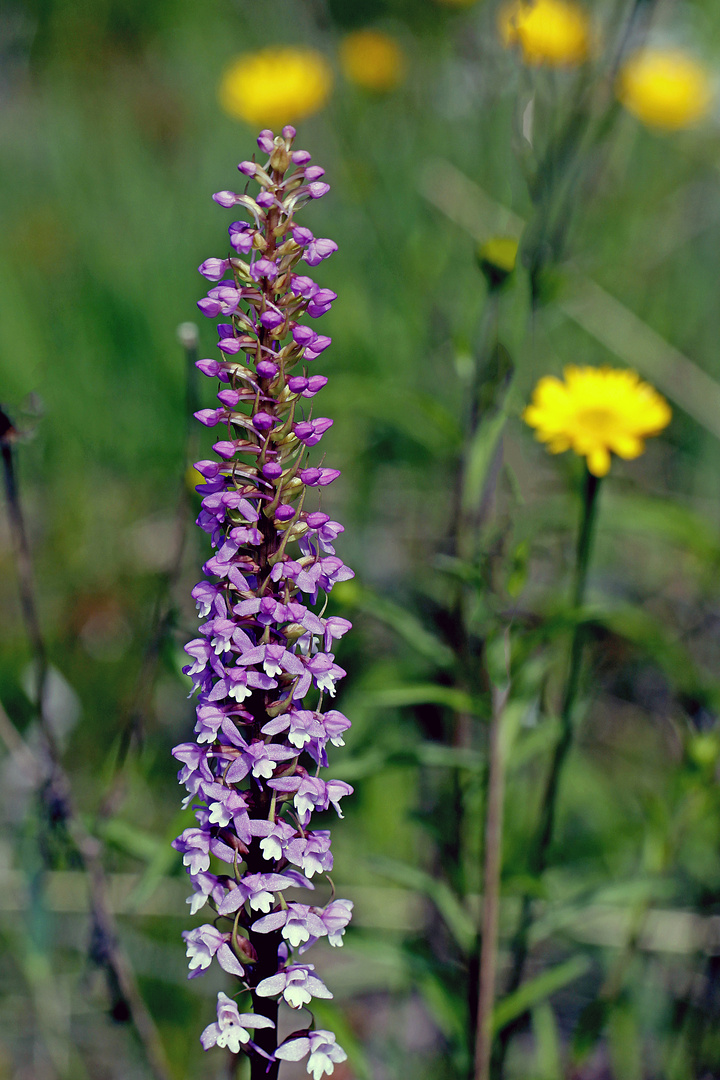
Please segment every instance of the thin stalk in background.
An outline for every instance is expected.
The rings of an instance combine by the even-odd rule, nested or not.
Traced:
[[[601,480],[585,467],[585,471],[580,529],[578,537],[572,598],[575,621],[571,642],[568,671],[560,712],[560,734],[553,753],[540,810],[540,819],[529,857],[529,871],[533,878],[538,878],[545,871],[555,826],[561,777],[573,740],[573,714],[578,692],[586,634],[586,628],[580,614],[585,598],[589,567],[592,553]],[[507,990],[508,994],[517,990],[522,981],[529,948],[529,935],[533,920],[532,906],[533,896],[526,892],[522,899],[520,918],[511,946],[512,964]],[[502,1076],[505,1053],[515,1027],[511,1025],[505,1029],[499,1042],[498,1075]]]
[[[18,486],[13,449],[18,434],[7,415],[0,410],[0,448],[2,452],[5,488],[16,563],[23,615],[37,674],[37,714],[43,742],[40,752],[33,751],[14,726],[0,704],[0,738],[12,755],[22,760],[35,782],[48,822],[64,827],[76,851],[88,884],[91,930],[90,954],[93,961],[105,970],[112,1001],[113,1016],[130,1020],[144,1052],[150,1070],[155,1080],[169,1080],[170,1072],[165,1052],[152,1017],[142,998],[131,966],[121,946],[110,905],[100,842],[88,833],[74,804],[69,778],[62,765],[59,750],[46,710],[47,652],[40,625],[32,572],[32,563]],[[43,856],[47,862],[46,845],[40,845]]]
[[[502,722],[510,691],[509,672],[509,633],[505,631],[506,664],[508,669],[508,679],[504,687],[492,686],[492,710],[490,723],[488,752],[489,760],[485,838],[481,949],[479,971],[479,983],[474,1072],[474,1080],[489,1080],[493,1032],[492,1028],[497,962],[503,825],[503,807],[505,784],[505,765],[502,734]]]
[[[565,258],[567,239],[578,200],[578,189],[587,175],[587,163],[592,161],[591,151],[598,149],[607,139],[620,113],[620,106],[611,89],[630,44],[638,49],[647,37],[657,6],[657,0],[630,0],[624,21],[619,9],[607,25],[621,28],[609,52],[608,69],[598,97],[592,69],[585,67],[580,71],[571,97],[572,106],[564,123],[548,143],[533,174],[524,169],[531,199],[537,211],[529,223],[523,241],[523,260],[528,268],[533,309],[544,304],[543,275],[559,266]],[[597,176],[604,166],[601,158],[595,165]]]
[[[490,289],[480,329],[474,365],[463,455],[460,461],[456,477],[449,543],[451,553],[458,558],[470,562],[474,559],[480,522],[480,506],[488,501],[487,490],[489,484],[493,485],[499,469],[491,466],[480,497],[473,498],[470,489],[472,466],[472,449],[482,416],[481,397],[483,370],[487,368],[491,351],[497,340],[499,294],[497,290]],[[452,643],[465,674],[475,671],[477,658],[473,656],[467,628],[466,605],[463,586],[459,585],[456,592],[451,623],[455,628],[456,639]],[[469,748],[474,718],[467,712],[460,712],[455,717],[452,734],[452,746]],[[463,689],[467,678],[462,678]]]
[[[512,376],[512,367],[508,354],[498,342],[500,300],[502,289],[512,271],[512,266],[491,264],[481,251],[477,255],[487,281],[488,292],[476,348],[464,442],[464,450],[457,472],[448,546],[452,555],[469,564],[474,564],[477,558],[479,538],[490,515],[503,458],[502,434],[505,424],[503,404]],[[451,644],[459,659],[462,676],[461,685],[482,691],[488,687],[487,679],[476,679],[481,658],[468,630],[466,586],[458,585],[452,608],[451,624],[455,629]],[[456,747],[470,746],[473,718],[467,712],[456,716],[451,742]]]

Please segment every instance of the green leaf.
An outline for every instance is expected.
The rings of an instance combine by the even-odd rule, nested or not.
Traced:
[[[398,941],[395,935],[388,933],[379,934],[374,929],[368,933],[356,928],[343,951],[347,963],[340,966],[333,979],[333,988],[338,998],[351,997],[381,990],[386,993],[407,993],[413,987],[407,952]],[[402,894],[406,890],[396,890]]]
[[[162,841],[158,843],[154,856],[148,860],[147,866],[128,898],[127,905],[129,910],[138,910],[148,901],[160,884],[176,863],[178,858],[177,852],[171,847],[172,840],[183,831],[188,822],[188,810],[181,810],[175,816],[169,826]]]
[[[314,1015],[320,1029],[330,1029],[335,1032],[338,1042],[347,1053],[354,1075],[360,1080],[372,1080],[373,1072],[360,1040],[356,1036],[342,1009],[332,1002],[313,999],[310,1010]]]
[[[387,625],[420,654],[441,668],[448,669],[455,666],[455,655],[452,649],[424,626],[420,619],[400,605],[378,595],[368,589],[363,589],[358,606],[365,611]]]
[[[389,765],[392,753],[382,749],[372,749],[366,754],[346,757],[340,760],[333,767],[333,773],[339,780],[354,781],[378,774]]]
[[[154,861],[163,845],[163,840],[121,819],[115,818],[103,823],[98,829],[98,833],[103,840],[129,855],[148,863]]]
[[[378,395],[376,380],[361,376],[346,375],[343,380],[343,391],[353,403],[353,407],[358,415],[382,420],[434,455],[442,455],[457,451],[463,440],[457,417],[433,395],[413,390],[404,385],[386,384],[386,393]],[[401,400],[402,408],[397,407]]]
[[[0,321],[0,371],[3,387],[3,401],[15,404],[42,383],[42,374],[45,361],[42,335],[38,330],[38,320],[32,317],[31,290],[23,290],[21,279],[11,266],[3,260],[0,264],[0,288],[5,299],[3,317]],[[22,342],[22,363],[18,359],[16,343]]]
[[[514,992],[497,1003],[493,1015],[493,1030],[496,1034],[509,1023],[568,984],[586,973],[592,964],[588,957],[578,956],[542,973],[533,979],[524,983]]]
[[[411,748],[420,765],[455,768],[476,771],[480,770],[484,764],[484,756],[479,752],[464,748],[454,747],[432,742],[423,742]]]
[[[519,771],[535,758],[548,753],[556,744],[560,728],[559,718],[548,716],[531,728],[517,732],[518,736],[512,747],[512,754],[506,754],[509,770],[513,772]]]
[[[486,715],[487,709],[483,703],[458,688],[431,683],[404,685],[371,692],[362,695],[362,703],[381,708],[396,708],[424,704],[435,704],[446,707],[456,712],[466,712],[472,715]]]
[[[543,1080],[562,1080],[563,1073],[560,1044],[560,1039],[553,1009],[549,1002],[545,1001],[535,1007],[532,1011],[532,1024],[536,1047],[537,1076]]]
[[[462,1045],[467,1038],[467,1004],[464,996],[450,992],[448,986],[438,974],[426,968],[422,973],[416,976],[416,984],[424,1000],[433,1019],[446,1039]]]
[[[481,501],[490,468],[507,419],[507,410],[503,408],[481,423],[469,447],[462,494],[462,509],[465,514],[471,514]]]
[[[450,576],[458,581],[482,585],[483,581],[482,575],[475,564],[455,556],[439,553],[432,559],[432,564],[437,570]]]
[[[599,607],[588,608],[585,613],[588,618],[607,627],[612,632],[643,649],[658,665],[675,684],[679,690],[703,697],[715,708],[720,704],[720,685],[700,670],[689,653],[680,643],[669,636],[655,616],[636,607],[625,605],[607,611]]]
[[[338,779],[355,780],[376,774],[387,768],[397,766],[414,767],[421,765],[429,767],[454,768],[473,772],[482,770],[484,762],[483,755],[476,751],[456,748],[428,741],[414,744],[372,749],[366,754],[339,760],[334,767],[334,772]]]
[[[691,551],[704,561],[716,563],[720,558],[720,548],[717,533],[708,519],[690,509],[667,498],[659,499],[633,493],[631,497],[609,490],[604,493],[604,505],[601,528],[609,531],[646,533],[655,538],[660,538],[677,547]]]
[[[589,1003],[581,1013],[573,1035],[572,1046],[572,1059],[575,1064],[580,1064],[594,1049],[605,1027],[609,1013],[609,1001],[602,999],[598,999]]]
[[[423,894],[432,900],[463,953],[467,954],[474,945],[476,937],[476,926],[471,916],[446,882],[416,867],[389,858],[381,857],[369,860],[370,865],[375,872],[407,888]]]
[[[643,1080],[644,1073],[642,1044],[635,1012],[629,1001],[622,1001],[612,1008],[608,1024],[608,1038],[613,1075],[618,1080]]]

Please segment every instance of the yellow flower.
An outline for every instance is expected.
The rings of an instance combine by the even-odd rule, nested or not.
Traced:
[[[498,288],[505,283],[514,270],[517,259],[519,243],[515,237],[501,235],[492,237],[477,247],[477,257],[480,267],[486,278],[491,288]]]
[[[519,46],[525,63],[529,65],[547,65],[556,67],[577,65],[586,59],[590,50],[590,26],[588,16],[581,6],[571,0],[514,0],[501,8],[498,17],[498,26],[501,38],[506,47]]]
[[[600,478],[609,471],[611,451],[624,459],[634,459],[644,452],[644,439],[660,433],[671,420],[671,410],[664,398],[632,370],[569,366],[564,369],[564,381],[551,376],[541,378],[534,391],[531,404],[524,410],[523,420],[536,430],[536,438],[545,443],[552,454],[570,449],[586,458],[589,471]]]
[[[242,120],[255,127],[265,125],[276,128],[290,122],[303,119],[321,109],[328,99],[332,84],[332,71],[326,58],[314,50],[298,47],[270,47],[253,54],[247,54],[237,57],[224,72],[218,91],[221,106],[231,116]]]
[[[348,80],[371,91],[382,92],[392,91],[403,81],[406,70],[406,58],[398,43],[391,36],[377,30],[367,29],[349,33],[343,40],[340,47],[340,61],[343,72]]]
[[[680,49],[645,48],[637,52],[628,59],[620,70],[616,84],[616,93],[621,103],[646,125],[667,130],[677,130],[694,126],[707,113],[712,101],[712,87],[710,75],[696,60]]]

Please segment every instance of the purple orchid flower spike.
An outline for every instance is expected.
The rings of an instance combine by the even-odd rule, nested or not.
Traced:
[[[223,1047],[251,1058],[251,1080],[276,1080],[282,1061],[307,1060],[307,1071],[317,1080],[347,1057],[331,1033],[308,1026],[277,1047],[278,1005],[311,1009],[313,999],[333,996],[311,966],[296,959],[320,937],[339,947],[352,910],[352,901],[334,898],[323,907],[301,902],[302,888],[311,901],[314,880],[333,869],[329,830],[311,827],[313,815],[333,807],[341,817],[340,799],[353,791],[347,783],[319,777],[327,762],[327,748],[341,746],[350,722],[338,709],[325,707],[345,673],[334,654],[351,623],[337,616],[324,617],[325,593],[353,576],[333,548],[343,529],[322,510],[323,489],[337,479],[339,470],[311,461],[312,450],[331,429],[332,419],[315,414],[313,399],[328,379],[307,371],[331,342],[306,321],[322,317],[337,296],[301,271],[329,259],[337,245],[295,222],[300,208],[330,190],[307,152],[292,149],[295,131],[287,126],[278,137],[266,129],[258,138],[261,160],[240,162],[239,171],[255,193],[218,192],[212,198],[239,219],[229,223],[229,251],[206,259],[198,269],[210,287],[197,306],[209,318],[217,318],[219,358],[198,360],[197,368],[216,383],[216,399],[195,414],[199,423],[212,430],[215,456],[199,461],[201,507],[197,520],[213,548],[204,565],[205,578],[191,590],[201,619],[198,636],[186,645],[189,674],[197,697],[195,739],[173,749],[196,821],[174,842],[192,882],[190,909],[208,920],[185,933],[190,978],[201,976],[215,963],[236,981],[232,997],[219,994],[217,1017],[201,1034],[203,1048]],[[241,1012],[234,998],[248,994],[248,1012]]]

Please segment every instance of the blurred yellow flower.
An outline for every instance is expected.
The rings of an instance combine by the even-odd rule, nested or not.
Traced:
[[[381,31],[366,29],[349,33],[343,40],[340,46],[340,61],[343,72],[348,80],[367,89],[378,92],[387,92],[396,88],[404,79],[406,71],[406,56],[396,40]]]
[[[268,47],[256,53],[240,55],[225,70],[218,91],[221,106],[231,116],[242,120],[254,127],[265,125],[276,128],[289,122],[303,119],[321,109],[328,99],[332,85],[332,70],[326,58],[317,51],[301,47],[283,47]]]
[[[478,246],[477,251],[478,262],[491,288],[498,288],[505,283],[514,270],[517,259],[519,244],[518,240],[511,236],[500,235],[492,237]]]
[[[514,0],[501,8],[498,15],[498,26],[501,38],[506,47],[519,46],[525,63],[531,65],[568,66],[577,65],[586,59],[590,50],[590,25],[588,15],[581,6],[571,0]]]
[[[479,246],[478,253],[480,259],[488,262],[509,274],[514,269],[517,257],[519,243],[517,239],[511,236],[500,235],[492,237]]]
[[[541,377],[534,391],[531,404],[524,410],[523,418],[527,424],[536,429],[536,438],[545,443],[552,454],[572,449],[576,454],[586,457],[588,470],[597,477],[604,476],[610,468],[610,452],[626,459],[636,458],[644,452],[644,439],[660,433],[671,420],[671,410],[664,398],[649,384],[641,380],[635,371],[618,369],[568,366],[564,370],[564,381],[552,376]]]
[[[668,130],[676,130],[694,126],[708,111],[712,101],[712,83],[708,71],[687,53],[679,49],[646,48],[637,52],[628,59],[621,69],[616,84],[617,97],[624,107],[648,126]]]

